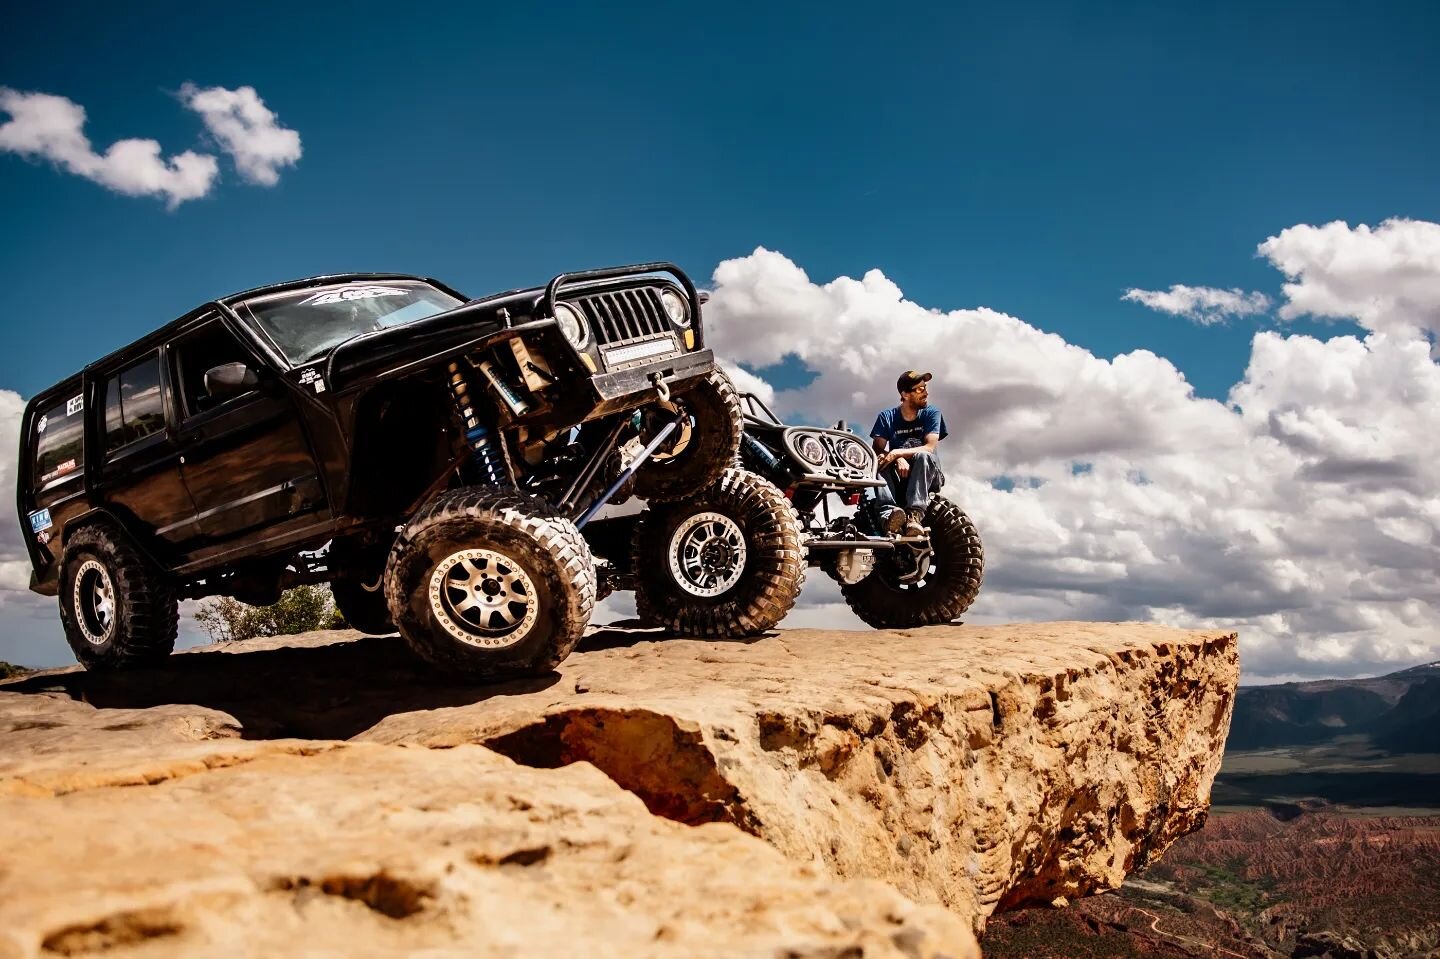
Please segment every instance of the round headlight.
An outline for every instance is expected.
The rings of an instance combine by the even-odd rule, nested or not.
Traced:
[[[842,440],[839,445],[840,456],[844,463],[851,468],[863,470],[868,468],[871,464],[871,454],[860,442],[853,440]]]
[[[589,326],[581,314],[575,307],[562,303],[555,305],[555,314],[560,328],[567,341],[578,350],[583,350],[589,345]]]
[[[812,465],[821,466],[826,463],[827,457],[824,447],[814,435],[802,434],[795,440],[795,448],[800,457]]]
[[[684,298],[675,291],[670,289],[664,289],[659,296],[668,317],[676,326],[687,327],[690,321],[689,308]]]

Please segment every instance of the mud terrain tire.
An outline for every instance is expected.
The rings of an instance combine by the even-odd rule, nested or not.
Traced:
[[[367,590],[359,580],[347,579],[331,581],[330,587],[337,609],[350,627],[368,635],[389,635],[396,632],[383,586],[374,590]]]
[[[690,496],[717,480],[735,461],[743,425],[743,416],[737,392],[727,375],[717,368],[687,392],[675,396],[674,401],[688,413],[690,434],[684,448],[669,456],[663,447],[637,471],[633,479],[634,493],[650,502],[672,501]]]
[[[904,628],[952,622],[971,606],[979,592],[983,577],[984,556],[980,537],[967,515],[954,503],[938,495],[932,497],[925,519],[933,549],[930,573],[916,584],[900,584],[897,564],[883,553],[878,554],[874,571],[859,583],[841,588],[845,600],[858,617],[873,628]]]
[[[719,638],[755,635],[773,627],[790,611],[801,591],[806,565],[800,527],[789,501],[775,486],[755,474],[733,467],[708,489],[682,504],[652,506],[638,521],[631,550],[637,585],[635,596],[639,619],[686,635]],[[722,556],[719,572],[703,570],[701,558],[707,548]],[[744,544],[743,563],[734,563],[736,540]],[[714,595],[698,595],[716,589]]]
[[[567,657],[582,637],[595,603],[596,581],[591,551],[571,521],[543,501],[509,490],[474,487],[438,495],[416,514],[397,538],[384,571],[384,592],[395,627],[416,653],[439,668],[485,680],[547,673]]]
[[[174,650],[178,625],[178,604],[172,583],[123,536],[105,525],[84,526],[68,538],[63,553],[59,589],[60,616],[66,637],[78,661],[89,670],[115,670],[162,661]]]

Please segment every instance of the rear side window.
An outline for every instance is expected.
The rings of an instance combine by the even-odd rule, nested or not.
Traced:
[[[50,407],[43,409],[33,423],[35,459],[33,475],[37,478],[36,483],[41,486],[79,471],[83,463],[83,396],[77,388],[76,395],[58,401]]]
[[[130,443],[160,431],[164,425],[163,397],[161,391],[158,353],[134,364],[112,377],[107,386],[106,399],[106,452],[112,452]]]

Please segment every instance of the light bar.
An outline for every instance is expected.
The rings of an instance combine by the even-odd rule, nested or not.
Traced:
[[[628,345],[605,350],[604,355],[607,367],[673,354],[679,351],[673,337],[668,334],[657,338]]]

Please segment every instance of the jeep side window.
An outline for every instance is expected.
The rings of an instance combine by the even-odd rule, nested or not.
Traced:
[[[33,473],[38,487],[78,471],[83,463],[83,396],[77,385],[74,397],[62,398],[35,419],[32,427],[35,435],[34,449],[36,458]]]
[[[163,399],[160,386],[158,353],[132,365],[112,377],[107,386],[105,416],[106,448],[107,454],[161,430],[164,425]]]
[[[240,362],[254,368],[255,362],[238,341],[217,319],[208,324],[198,332],[180,341],[176,347],[181,396],[186,416],[191,416],[219,405],[221,401],[210,395],[205,386],[205,375],[208,370],[225,363]]]

